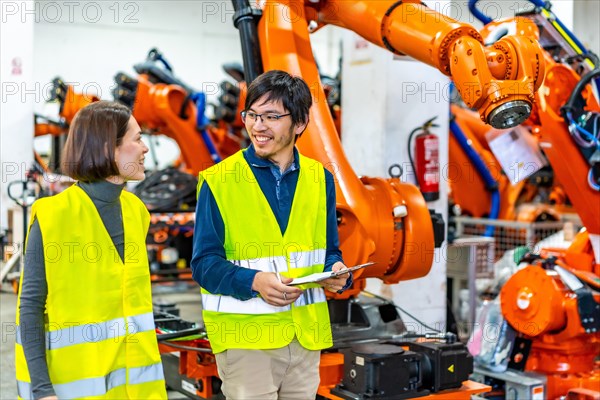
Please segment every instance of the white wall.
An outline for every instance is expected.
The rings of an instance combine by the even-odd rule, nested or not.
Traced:
[[[226,75],[221,69],[222,62],[239,61],[240,46],[236,31],[230,21],[233,10],[228,2],[155,1],[141,2],[107,2],[89,1],[73,2],[79,6],[67,8],[67,3],[40,1],[35,3],[40,16],[35,25],[35,52],[38,59],[34,73],[35,80],[42,86],[58,75],[74,85],[75,89],[93,92],[104,99],[112,99],[113,76],[120,70],[135,77],[133,65],[144,60],[148,51],[155,46],[160,50],[171,64],[177,76],[198,90],[204,90],[211,94],[216,94],[218,84]]]
[[[154,47],[160,50],[173,68],[175,75],[190,86],[207,94],[210,101],[215,101],[220,93],[219,83],[225,79],[233,81],[222,69],[222,63],[242,62],[239,32],[233,25],[232,18],[234,11],[231,1],[225,0],[210,1],[123,1],[119,2],[89,1],[66,2],[36,1],[35,30],[35,52],[37,60],[34,71],[34,80],[40,89],[35,110],[49,115],[45,102],[49,82],[57,76],[74,85],[76,91],[98,95],[103,99],[112,100],[113,78],[117,72],[124,72],[135,78],[134,64],[144,61],[149,50]],[[327,28],[313,35],[314,49],[322,69],[326,74],[335,75],[338,69],[339,48],[336,44],[335,33]],[[173,141],[163,138],[159,143],[158,152],[162,167],[178,157],[178,149]],[[49,146],[49,139],[36,139],[39,149]],[[151,166],[151,158],[147,157],[147,166]]]
[[[7,187],[11,182],[25,179],[25,173],[31,165],[33,154],[32,150],[33,128],[33,101],[36,91],[33,82],[34,59],[33,54],[33,45],[34,23],[31,19],[23,18],[21,12],[34,9],[33,1],[10,2],[6,1],[0,1],[0,94],[1,98],[0,109],[0,161],[2,172],[2,178],[0,184],[0,229],[9,229],[7,213],[8,208],[16,208],[20,210],[7,195]],[[22,242],[22,219],[18,215],[14,227],[14,241]],[[20,193],[20,186],[14,189],[14,194]]]
[[[238,32],[231,21],[233,8],[229,1],[171,1],[115,2],[93,1],[79,1],[72,6],[63,2],[37,1],[36,5],[37,17],[35,27],[35,51],[38,61],[35,66],[34,79],[42,89],[42,97],[36,105],[36,111],[47,114],[45,87],[56,75],[73,85],[76,91],[96,95],[105,100],[112,100],[113,77],[119,72],[124,72],[132,77],[136,76],[133,65],[144,61],[150,48],[158,48],[170,64],[178,78],[197,90],[205,91],[213,100],[219,95],[219,83],[228,77],[221,68],[222,63],[241,61],[241,53]],[[161,169],[178,157],[180,151],[174,141],[166,138],[152,139],[158,146],[157,151]],[[36,149],[49,148],[49,138],[36,139]],[[146,157],[147,168],[153,166],[152,157]]]
[[[573,28],[573,32],[587,49],[593,51],[595,54],[600,55],[600,28],[598,22],[600,14],[600,0],[575,0],[574,3]]]
[[[220,94],[218,86],[221,81],[229,78],[222,69],[222,63],[241,62],[241,49],[238,30],[232,25],[233,7],[229,0],[199,1],[17,1],[1,0],[2,8],[2,107],[1,111],[2,175],[0,228],[7,228],[6,207],[13,203],[7,199],[5,186],[9,179],[21,178],[32,160],[33,112],[56,117],[58,110],[55,104],[48,104],[50,81],[57,75],[75,87],[76,91],[96,95],[111,101],[114,75],[120,71],[135,76],[133,65],[144,60],[149,50],[155,46],[163,53],[174,69],[176,76],[196,89],[205,91],[212,101]],[[332,76],[337,75],[340,52],[339,30],[324,28],[312,36],[315,52],[323,72]],[[158,151],[162,167],[177,157],[179,151],[174,142],[165,138],[159,141]],[[49,150],[50,138],[35,139],[35,148],[40,151]],[[22,73],[18,76],[12,74],[12,60],[16,58],[22,59]],[[147,157],[148,166],[152,166],[151,158]],[[18,165],[18,172],[13,171],[13,165]]]
[[[513,17],[520,12],[533,9],[533,5],[528,0],[480,0],[477,4],[477,9],[494,20]],[[468,7],[469,0],[451,0],[449,4],[443,5],[439,11],[458,20],[472,25],[479,29],[484,25],[470,13]],[[570,30],[573,26],[573,8],[581,1],[587,0],[551,0],[552,6],[552,10]]]
[[[598,23],[598,19],[600,15],[600,0],[551,0],[552,11],[560,20],[580,41],[588,50],[600,55],[600,29]],[[522,0],[481,0],[478,4],[478,9],[494,19],[508,18],[512,17],[518,12],[532,9],[531,2]],[[479,28],[483,25],[469,13],[467,0],[451,0],[451,4],[444,5],[441,11],[449,11],[448,15],[461,21],[466,22]]]
[[[407,58],[399,59],[388,51],[367,42],[352,32],[347,32],[343,38],[344,43],[342,116],[342,142],[350,163],[358,175],[388,177],[388,167],[393,164],[400,164],[404,170],[403,181],[414,183],[415,176],[409,163],[407,142],[410,131],[437,115],[436,123],[441,126],[431,131],[439,136],[440,166],[448,165],[448,129],[449,99],[447,94],[449,79],[435,69],[424,64]],[[444,327],[446,318],[446,276],[445,247],[435,250],[433,266],[429,274],[425,277],[384,287],[379,279],[368,279],[367,290],[389,297],[398,305],[430,326]],[[447,223],[447,185],[442,181],[440,185],[440,200],[428,203],[428,207],[442,214]],[[428,2],[429,7],[439,10],[448,10],[445,2]],[[419,328],[409,317],[402,317],[414,329]]]
[[[34,79],[43,86],[58,74],[82,89],[96,92],[103,98],[109,99],[114,76],[119,70],[134,76],[133,65],[144,60],[148,51],[154,47],[158,48],[168,60],[179,78],[196,89],[204,91],[213,98],[218,94],[218,84],[224,79],[229,78],[222,69],[222,64],[228,62],[241,62],[241,49],[238,30],[234,28],[232,20],[233,8],[230,1],[166,1],[116,2],[80,1],[72,12],[63,5],[61,19],[56,18],[53,5],[61,2],[36,2],[40,15],[40,20],[35,26],[35,52],[39,62],[35,65]],[[329,73],[336,73],[335,49],[330,52],[328,47],[332,41],[330,33],[326,29],[315,36],[317,55],[324,70]]]

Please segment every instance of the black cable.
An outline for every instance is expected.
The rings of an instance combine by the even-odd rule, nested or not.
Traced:
[[[568,100],[562,108],[561,106],[561,112],[566,124],[568,125],[572,124],[567,114],[574,110],[574,106],[575,102],[585,86],[596,76],[600,75],[600,66],[597,66],[595,69],[589,72],[582,77],[576,85],[571,94]]]
[[[200,348],[189,346],[174,344],[173,343],[166,340],[158,340],[158,342],[170,347],[181,349],[183,350],[194,351],[202,353],[212,353],[212,349],[210,348]]]
[[[231,0],[235,11],[233,18],[234,25],[239,31],[241,42],[244,73],[244,77],[248,86],[254,79],[264,72],[261,54],[260,43],[258,35],[257,23],[262,14],[262,10],[251,8],[249,0]]]
[[[420,183],[418,177],[418,172],[415,167],[414,161],[412,155],[412,141],[414,134],[421,130],[427,134],[430,127],[439,127],[434,122],[437,117],[436,116],[426,121],[423,125],[416,128],[409,134],[408,143],[408,154],[412,169],[414,174],[415,174],[415,178],[416,186],[420,188]]]
[[[192,92],[187,92],[187,94],[182,103],[181,108],[179,113],[179,117],[184,120],[188,120],[188,116],[186,112],[187,107],[190,102],[192,97],[195,94]]]
[[[369,295],[379,299],[390,303],[394,305],[395,308],[404,313],[427,329],[431,330],[438,333],[442,333],[442,331],[436,329],[429,326],[403,309],[392,301],[386,298],[367,291],[362,291],[365,293]]]
[[[595,68],[599,67],[600,65],[600,61],[598,57],[595,53],[591,52],[589,52],[584,54],[580,54],[566,58],[567,63],[570,63],[571,61],[588,59],[593,63]]]
[[[67,124],[63,121],[57,121],[50,118],[49,117],[38,114],[34,114],[34,123],[37,123],[38,120],[42,120],[46,121],[49,124],[58,126],[62,128],[68,128],[68,124]]]
[[[424,327],[428,329],[438,333],[442,333],[442,331],[436,329],[429,326],[415,317],[399,306],[395,304],[394,303],[394,307],[398,309],[400,311],[404,313],[414,320],[420,324]]]
[[[420,130],[424,128],[421,126],[414,129],[411,132],[408,139],[408,154],[410,162],[413,172],[415,176],[415,182],[418,188],[419,186],[420,188],[420,183],[418,177],[418,173],[415,167],[414,161],[412,155],[412,147],[411,145],[414,134]]]
[[[146,205],[150,211],[156,212],[165,211],[171,211],[177,209],[183,204],[187,204],[192,211],[195,206],[196,198],[197,178],[190,174],[180,171],[172,166],[163,170],[156,171],[135,187],[134,192]]]

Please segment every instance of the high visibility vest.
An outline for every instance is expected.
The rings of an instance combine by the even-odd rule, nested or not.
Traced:
[[[149,270],[145,241],[149,222],[149,214],[142,202],[133,194],[123,191],[120,197],[125,237],[124,263],[121,259],[92,201],[80,187],[74,185],[57,195],[36,201],[33,206],[30,225],[37,218],[43,239],[45,269],[48,288],[45,319],[46,355],[50,379],[58,398],[147,399],[167,399],[164,377],[157,341],[153,316]],[[20,294],[17,306],[16,377],[19,398],[32,399],[31,382],[22,346],[19,322]]]
[[[325,258],[327,210],[324,168],[319,162],[299,155],[299,176],[286,231],[283,236],[274,214],[249,165],[241,151],[199,174],[199,187],[206,181],[215,199],[225,225],[225,239],[224,246],[227,259],[237,266],[267,272],[279,272],[282,276],[296,278],[323,271]],[[283,307],[269,305],[260,297],[243,300],[211,293],[202,287],[203,318],[213,352],[218,353],[228,349],[271,349],[284,347],[296,337],[302,346],[311,350],[319,350],[332,346],[331,328],[325,294],[320,284],[303,284],[304,293],[291,305]]]

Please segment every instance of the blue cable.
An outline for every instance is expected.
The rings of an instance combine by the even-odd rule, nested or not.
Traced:
[[[451,132],[480,175],[484,180],[486,188],[490,191],[491,197],[491,205],[489,215],[489,219],[497,219],[499,214],[500,206],[500,196],[498,188],[498,182],[494,179],[489,170],[479,155],[470,144],[459,125],[451,118],[450,127]],[[491,225],[487,225],[484,235],[489,237],[493,236],[495,228]]]
[[[596,184],[594,181],[593,173],[592,169],[590,169],[588,175],[588,183],[592,188],[593,189],[597,191],[600,191],[600,185]]]
[[[573,127],[586,136],[588,140],[589,140],[596,144],[597,149],[600,150],[600,141],[596,137],[580,126],[574,121],[570,112],[567,112],[566,115],[569,122],[569,127]],[[594,180],[592,168],[590,168],[587,178],[588,183],[593,190],[600,191],[600,185],[596,184]]]
[[[595,144],[598,149],[600,149],[600,140],[593,135],[593,134],[589,132],[584,128],[579,125],[572,117],[572,116],[571,112],[567,112],[567,117],[570,123],[570,127],[572,127],[576,129],[585,136],[587,140]]]
[[[197,109],[197,118],[196,125],[201,135],[214,162],[217,163],[221,161],[221,158],[210,136],[205,128],[208,125],[209,121],[205,114],[206,101],[206,97],[205,93],[201,92],[196,92],[191,95],[190,98],[195,104]]]
[[[479,0],[469,0],[468,7],[471,13],[481,22],[485,25],[493,21],[491,18],[484,14],[476,8],[476,4],[477,4]],[[554,20],[560,27],[580,49],[584,55],[589,52],[584,46],[577,38],[560,20],[556,15],[552,14],[554,16]],[[543,8],[550,12],[550,3],[540,0],[527,0],[531,3],[536,7]]]
[[[538,7],[543,8],[547,8],[547,4],[548,5],[545,1],[539,0],[527,0],[535,6]]]
[[[589,132],[582,127],[575,123],[575,127],[580,133],[584,134],[588,140],[596,144],[596,146],[600,151],[600,141],[596,138]]]
[[[476,3],[480,0],[469,0],[468,7],[471,13],[481,22],[485,25],[493,21],[491,18],[484,14],[476,8]]]
[[[494,220],[498,218],[500,207],[500,194],[498,188],[491,191],[491,204],[489,218]],[[491,237],[494,233],[494,226],[490,225],[486,227],[485,236]]]

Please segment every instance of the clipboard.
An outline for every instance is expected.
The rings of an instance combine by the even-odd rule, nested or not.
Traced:
[[[338,271],[331,271],[319,273],[312,274],[301,278],[296,278],[291,282],[286,285],[291,286],[309,283],[315,283],[334,277],[346,274],[346,273],[358,270],[375,264],[375,262],[369,262],[364,264],[360,264],[349,268]]]
[[[335,277],[341,275],[367,267],[375,264],[375,262],[370,262],[366,263],[353,266],[343,270],[332,272],[334,271],[330,271],[331,275],[330,277]]]

